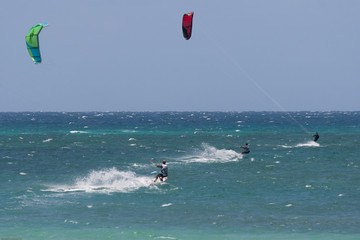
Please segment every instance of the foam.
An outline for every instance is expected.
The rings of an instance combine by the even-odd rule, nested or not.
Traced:
[[[279,145],[280,147],[285,148],[293,148],[294,146],[283,145]]]
[[[306,143],[300,143],[295,146],[296,147],[319,147],[320,145],[319,143],[312,141],[310,141]]]
[[[135,163],[131,165],[134,167],[141,168],[148,168],[149,164],[143,164]]]
[[[87,176],[80,178],[76,179],[73,184],[52,186],[48,189],[42,191],[63,192],[77,192],[100,193],[108,193],[117,192],[126,193],[133,192],[141,188],[153,188],[157,189],[156,185],[153,184],[151,177],[141,176],[136,175],[136,173],[131,171],[120,171],[113,167],[114,168],[100,170],[96,171],[94,170],[90,172]]]
[[[69,132],[72,134],[81,133],[89,133],[85,131],[77,131],[73,130]]]
[[[130,130],[126,129],[127,130],[121,130],[121,132],[126,133],[135,133],[138,131],[134,130]]]
[[[320,144],[316,142],[312,141],[311,141],[304,143],[300,143],[292,146],[286,145],[279,145],[280,147],[285,148],[292,148],[307,147],[320,147]]]
[[[242,155],[233,150],[222,149],[218,149],[205,143],[202,144],[202,149],[198,151],[193,155],[185,157],[185,159],[180,160],[187,163],[212,163],[217,162],[222,163],[238,161],[240,160],[238,159],[242,159]]]
[[[177,239],[175,237],[161,236],[157,237],[154,238],[158,239]]]
[[[172,203],[168,203],[166,204],[162,204],[161,207],[167,207],[172,205]]]

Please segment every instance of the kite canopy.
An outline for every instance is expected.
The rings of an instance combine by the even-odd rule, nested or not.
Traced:
[[[39,46],[39,40],[38,36],[43,28],[49,25],[47,24],[49,23],[40,23],[42,24],[38,24],[32,27],[26,36],[26,43],[29,54],[35,64],[40,63],[41,63],[41,58]]]
[[[189,40],[191,36],[192,30],[192,26],[193,16],[194,12],[189,12],[191,13],[184,14],[183,17],[182,25],[183,35],[186,40]]]

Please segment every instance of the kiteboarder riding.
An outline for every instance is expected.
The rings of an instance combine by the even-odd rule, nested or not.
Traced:
[[[246,146],[240,146],[241,150],[242,148],[243,150],[241,154],[249,154],[250,152],[250,148],[247,142],[245,145]]]
[[[319,135],[317,131],[313,136],[314,138],[315,143],[319,138]]]
[[[156,176],[155,180],[153,181],[156,182],[159,177],[162,182],[164,180],[162,179],[168,176],[168,167],[166,163],[166,160],[163,160],[163,162],[160,166],[160,164],[155,164],[151,162],[154,166],[161,168],[161,173],[157,175]]]

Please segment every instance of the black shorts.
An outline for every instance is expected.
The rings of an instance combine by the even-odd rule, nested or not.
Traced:
[[[157,175],[162,178],[164,177],[167,177],[167,174],[166,176],[161,173]]]

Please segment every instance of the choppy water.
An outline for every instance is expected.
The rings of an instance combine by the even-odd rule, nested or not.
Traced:
[[[0,238],[43,239],[290,239],[360,239],[360,176],[359,172],[360,152],[360,112],[293,112],[289,114],[278,112],[244,112],[240,113],[198,112],[94,113],[0,113]],[[154,176],[160,171],[148,161],[159,162],[166,158],[169,168],[169,179],[163,183],[153,183]],[[251,151],[249,155],[241,156],[239,146],[246,142],[250,143]],[[313,142],[310,134],[319,131],[320,137],[318,142]]]

